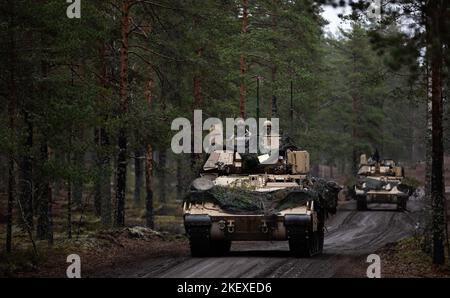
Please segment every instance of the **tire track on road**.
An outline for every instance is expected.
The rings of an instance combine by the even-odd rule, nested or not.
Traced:
[[[330,277],[337,276],[341,277],[356,274],[360,278],[365,271],[364,255],[375,251],[389,242],[396,241],[414,233],[414,221],[420,208],[416,206],[417,202],[411,202],[414,212],[408,213],[401,213],[390,210],[384,211],[377,210],[364,212],[355,211],[354,202],[348,202],[343,205],[335,216],[329,220],[323,255],[308,259],[290,257],[287,242],[251,242],[233,243],[232,251],[229,256],[214,258],[201,258],[181,257],[152,259],[118,271],[107,276],[132,277],[207,278],[249,278],[254,277],[267,278]]]

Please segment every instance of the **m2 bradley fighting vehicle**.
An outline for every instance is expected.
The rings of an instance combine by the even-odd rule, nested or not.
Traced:
[[[407,207],[407,201],[414,191],[414,188],[405,183],[405,177],[403,167],[397,165],[395,161],[390,159],[381,159],[377,150],[374,155],[369,159],[363,154],[360,159],[360,166],[357,175],[357,182],[354,188],[354,197],[357,202],[357,209],[360,211],[367,210],[368,203],[373,203],[396,204],[399,211],[404,211]]]
[[[216,150],[212,151],[203,167],[201,177],[193,181],[190,191],[183,202],[184,225],[190,241],[191,254],[198,257],[225,254],[229,252],[232,241],[288,241],[291,252],[296,256],[309,257],[322,253],[324,240],[324,224],[328,213],[336,213],[337,195],[341,189],[336,183],[310,178],[310,156],[308,152],[300,150],[288,139],[273,134],[265,137],[265,143],[279,143],[279,154],[274,164],[263,164],[269,155],[247,154],[239,153],[235,150]],[[270,122],[266,122],[267,127],[270,134]]]

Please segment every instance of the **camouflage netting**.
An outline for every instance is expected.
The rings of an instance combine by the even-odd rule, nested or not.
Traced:
[[[360,178],[359,182],[361,185],[365,185],[363,189],[367,191],[371,190],[378,191],[383,190],[389,183],[391,187],[391,188],[396,187],[397,187],[399,191],[403,192],[406,194],[410,195],[415,192],[415,187],[411,185],[405,180],[402,182],[389,181],[385,181],[374,179],[369,178],[371,177]]]
[[[364,178],[360,179],[360,183],[363,184],[365,184],[365,189],[370,190],[382,190],[387,184],[391,184],[392,187],[396,186],[400,183],[391,181],[389,183],[385,181],[374,179],[372,179],[369,177],[366,178]]]
[[[337,184],[324,181],[318,180],[308,189],[303,189],[299,187],[285,189],[269,192],[258,192],[240,188],[232,188],[216,186],[206,190],[193,190],[185,197],[185,202],[194,203],[210,202],[219,206],[226,212],[234,214],[259,214],[272,215],[284,210],[306,205],[308,201],[314,201],[316,207],[328,213],[335,213],[337,202],[337,195],[341,189]]]

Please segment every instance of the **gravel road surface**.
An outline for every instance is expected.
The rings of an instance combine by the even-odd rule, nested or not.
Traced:
[[[130,264],[125,268],[117,268],[101,274],[102,277],[137,277],[148,278],[152,277],[171,278],[240,278],[265,277],[269,278],[286,277],[290,278],[307,277],[365,277],[368,264],[366,262],[367,256],[373,253],[388,243],[394,242],[413,235],[421,205],[419,200],[411,199],[408,204],[408,212],[398,212],[389,205],[369,205],[370,210],[363,212],[358,212],[354,202],[345,202],[340,206],[337,214],[328,221],[323,255],[308,259],[294,258],[290,256],[287,242],[233,242],[231,254],[225,257],[200,258],[184,257],[170,257],[144,260],[136,264]]]

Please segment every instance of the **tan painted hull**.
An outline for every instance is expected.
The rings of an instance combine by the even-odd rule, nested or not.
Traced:
[[[285,224],[285,215],[306,215],[310,217],[313,224],[313,231],[317,231],[318,226],[316,213],[309,210],[312,206],[307,206],[284,210],[275,215],[270,216],[262,215],[241,215],[231,214],[224,212],[217,207],[210,203],[206,203],[201,205],[184,206],[184,216],[208,216],[211,222],[210,236],[212,240],[223,240],[225,239],[235,241],[284,241],[288,240],[287,230]]]

